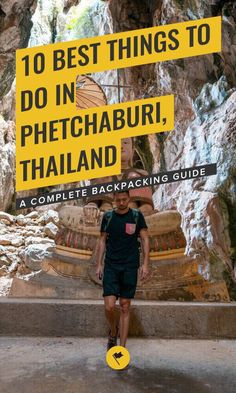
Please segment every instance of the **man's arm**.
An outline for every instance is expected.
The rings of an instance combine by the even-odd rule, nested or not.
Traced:
[[[96,274],[100,280],[102,277],[102,271],[103,273],[102,267],[102,263],[105,250],[106,246],[106,242],[107,234],[106,232],[101,232],[101,235],[99,241],[98,248],[98,252],[96,266]]]
[[[142,245],[143,257],[143,263],[141,267],[140,273],[141,275],[141,279],[144,279],[148,276],[149,272],[149,253],[150,249],[148,233],[147,229],[143,229],[141,230],[140,231],[140,236]]]

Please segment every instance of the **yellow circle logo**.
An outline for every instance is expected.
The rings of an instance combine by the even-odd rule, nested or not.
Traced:
[[[115,346],[111,348],[110,348],[106,355],[106,359],[108,366],[115,370],[121,370],[123,369],[129,364],[130,360],[130,355],[128,351],[125,347],[121,346]]]

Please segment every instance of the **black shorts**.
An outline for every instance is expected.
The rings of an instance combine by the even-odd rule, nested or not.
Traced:
[[[130,299],[134,298],[135,293],[136,289],[137,283],[138,270],[139,266],[122,263],[105,263],[103,278],[103,296],[109,296],[113,295],[119,297]]]

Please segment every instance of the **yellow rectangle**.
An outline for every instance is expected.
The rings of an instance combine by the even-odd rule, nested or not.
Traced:
[[[61,105],[57,104],[56,86],[64,83],[69,86],[76,81],[76,75],[108,70],[115,68],[121,68],[216,52],[221,51],[221,17],[215,17],[132,31],[37,47],[17,50],[16,59],[16,191],[23,190],[105,176],[120,173],[120,138],[169,131],[174,128],[174,96],[169,96],[152,98],[131,103],[125,103],[77,111],[75,102],[67,102]],[[110,130],[90,135],[80,135],[77,139],[68,132],[66,138],[61,138],[58,131],[58,127],[65,127],[61,121],[66,118],[70,121],[77,118],[77,122],[92,114],[96,115],[99,123],[105,114],[112,116],[115,110],[133,110],[135,106],[142,107],[146,104],[152,106],[160,103],[160,120],[155,119],[151,122],[142,123],[141,117],[145,115],[148,120],[148,113],[142,114],[135,128],[125,124],[122,129],[115,131],[113,125]],[[102,163],[100,168],[86,169],[86,165],[79,171],[67,173],[65,169],[55,176],[51,167],[56,165],[51,160],[50,173],[41,171],[41,177],[33,179],[28,172],[31,164],[35,159],[35,166],[39,165],[39,161],[42,157],[45,161],[55,155],[55,162],[63,163],[62,155],[71,156],[71,168],[73,169],[79,157],[86,147],[89,161],[92,150],[101,148],[105,151],[108,146],[114,146],[117,152],[115,165],[107,166]],[[35,139],[35,127],[38,123],[38,130],[50,129],[53,140],[48,140],[48,135],[43,139]],[[28,97],[28,107],[23,105],[23,97]],[[25,171],[25,180],[23,176],[23,167]],[[46,97],[44,105],[42,97]],[[22,138],[25,134],[25,144]],[[74,129],[71,122],[70,129]],[[75,122],[79,130],[79,125]]]
[[[120,142],[122,138],[131,137],[153,133],[168,131],[174,129],[174,95],[165,96],[95,108],[91,108],[85,111],[79,111],[83,123],[83,129],[88,135],[83,134],[76,136],[71,136],[72,125],[68,121],[66,139],[62,139],[63,133],[63,126],[53,133],[50,132],[50,119],[52,115],[47,119],[28,119],[27,123],[17,123],[17,132],[16,169],[17,174],[16,181],[16,190],[22,190],[31,189],[46,186],[67,183],[92,178],[96,178],[120,173]],[[54,156],[57,163],[63,163],[62,153],[67,159],[70,155],[72,169],[78,168],[78,160],[84,150],[86,150],[88,161],[91,162],[93,148],[99,153],[102,148],[105,155],[107,150],[111,155],[114,149],[106,149],[107,146],[115,146],[117,155],[115,164],[107,167],[104,160],[101,167],[90,168],[90,166],[82,166],[80,171],[67,173],[65,164],[64,174],[60,169],[60,174],[55,175],[55,170],[49,173],[45,170],[49,157]],[[43,158],[45,166],[43,171],[38,169],[33,172],[33,168],[40,167],[40,158]],[[115,121],[115,114],[120,116],[121,110],[124,114],[123,119],[123,123]],[[27,136],[28,129],[22,128],[26,125],[32,126],[32,133]],[[46,125],[45,131],[42,135],[42,120]],[[98,120],[89,126],[87,124],[96,118]],[[54,140],[50,141],[51,135],[55,139],[57,134],[59,140]],[[34,172],[38,174],[34,180],[32,175]],[[27,172],[25,180],[23,169]],[[108,131],[108,123],[111,127]],[[43,143],[43,137],[47,138]],[[97,133],[93,134],[95,128]],[[84,121],[87,117],[87,123]],[[76,132],[78,123],[76,123]],[[92,134],[88,133],[89,129]],[[110,123],[106,122],[110,119]]]
[[[68,69],[71,76],[108,70],[118,68],[122,68],[163,61],[207,54],[221,51],[221,16],[208,18],[142,29],[66,42],[53,44],[31,48],[17,50],[17,57],[18,75],[24,75],[25,64],[22,60],[25,56],[29,55],[29,76],[25,77],[29,79],[34,75],[35,83],[48,81],[49,76],[63,80],[68,78]],[[35,56],[39,52],[45,54],[45,69],[43,73],[37,74],[33,72],[33,67],[35,60]],[[124,49],[125,45],[130,49]],[[190,41],[193,37],[193,43]]]

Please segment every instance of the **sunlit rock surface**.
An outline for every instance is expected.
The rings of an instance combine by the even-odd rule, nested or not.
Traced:
[[[137,7],[141,15],[146,15],[146,20],[135,18],[135,12],[132,11],[137,2],[124,0],[118,3],[111,0],[109,4],[115,30],[119,31],[153,25],[160,25],[219,15],[223,15],[222,32],[222,52],[203,56],[159,63],[143,67],[136,67],[125,70],[127,82],[132,84],[135,97],[175,94],[175,130],[169,133],[156,134],[156,142],[153,136],[148,136],[149,144],[142,155],[151,156],[153,173],[211,163],[217,163],[218,174],[212,177],[160,186],[156,191],[154,197],[155,207],[159,210],[178,209],[182,216],[182,225],[187,241],[186,253],[203,261],[199,265],[199,271],[208,279],[225,278],[230,287],[232,296],[235,296],[235,270],[234,265],[236,241],[235,231],[236,211],[235,147],[236,141],[235,129],[236,119],[236,96],[235,92],[236,82],[236,53],[235,49],[236,37],[236,6],[234,1],[223,2],[189,1],[180,2],[176,0],[152,1],[138,2]],[[127,19],[130,12],[131,16]]]
[[[15,77],[15,50],[23,47],[27,47],[28,42],[32,25],[31,18],[36,6],[36,0],[2,0],[0,6],[0,79],[1,83],[0,94],[0,99],[8,92]]]
[[[15,167],[15,126],[14,122],[10,121],[4,121],[0,114],[0,163],[1,161],[0,170],[0,210],[6,210],[10,208],[12,204],[12,200],[14,195],[14,189]]]

